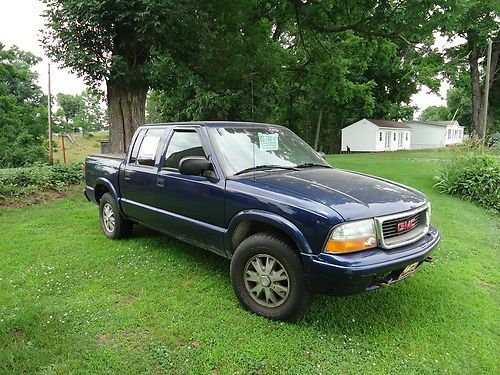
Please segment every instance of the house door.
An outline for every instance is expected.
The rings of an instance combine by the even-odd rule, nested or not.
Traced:
[[[385,144],[384,146],[385,150],[389,150],[390,149],[391,137],[391,133],[390,131],[386,131],[384,141],[385,139]]]
[[[398,134],[398,149],[402,149],[403,147],[403,139],[404,133],[400,132]]]

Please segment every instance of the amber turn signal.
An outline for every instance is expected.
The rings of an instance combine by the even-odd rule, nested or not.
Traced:
[[[377,245],[377,240],[374,222],[373,218],[367,220],[363,220],[351,222],[347,222],[339,225],[334,228],[326,245],[324,251],[330,253],[347,253],[354,252],[376,247]]]
[[[326,247],[325,251],[333,253],[345,253],[354,252],[371,248],[376,247],[376,240],[374,236],[369,237],[356,239],[344,240],[329,240]]]

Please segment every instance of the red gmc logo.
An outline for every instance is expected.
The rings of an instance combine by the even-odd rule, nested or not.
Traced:
[[[416,222],[415,218],[401,222],[397,224],[397,232],[400,232],[409,230],[416,226]]]

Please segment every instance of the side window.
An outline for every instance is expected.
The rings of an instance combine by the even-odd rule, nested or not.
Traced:
[[[382,141],[382,132],[380,132],[379,135],[379,141]]]
[[[138,165],[154,166],[156,153],[158,145],[163,134],[165,130],[163,129],[148,129],[142,141],[138,152],[136,161]]]
[[[129,163],[135,163],[137,159],[138,152],[146,131],[144,130],[142,130],[138,135],[135,140],[132,151],[130,157]]]
[[[405,133],[406,142],[407,141],[408,141],[409,136],[407,135],[410,133]]]
[[[393,137],[394,141],[396,141],[396,132],[394,132],[394,136]]]
[[[197,156],[206,157],[200,138],[196,131],[184,131],[176,130],[173,134],[166,151],[164,165],[163,163],[163,168],[169,168],[178,169],[180,160],[188,156]]]

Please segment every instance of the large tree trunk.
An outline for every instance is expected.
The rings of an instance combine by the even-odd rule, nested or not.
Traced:
[[[478,61],[479,57],[479,52],[477,46],[477,41],[475,35],[470,32],[467,35],[467,40],[469,51],[468,57],[470,69],[471,94],[472,104],[472,124],[475,132],[480,138],[482,134],[482,124],[481,117],[483,100],[482,100],[480,79],[479,72],[479,65]]]
[[[479,68],[479,60],[482,56],[479,50],[477,36],[470,31],[467,35],[467,42],[469,50],[468,58],[470,69],[471,92],[472,102],[472,123],[476,134],[481,137],[483,133],[484,122],[483,113],[485,103],[483,90],[485,85],[481,83]],[[491,101],[491,89],[494,83],[498,78],[497,66],[500,53],[500,47],[497,46],[500,41],[500,34],[495,37],[490,69],[490,83],[489,85],[490,93],[489,97]],[[486,123],[487,129],[491,127],[493,122],[493,112],[490,104],[488,109],[487,124]]]
[[[109,80],[107,83],[107,98],[110,124],[109,129],[110,152],[115,153],[121,153],[126,152],[135,130],[145,122],[145,106],[148,89],[148,85],[131,87],[127,87],[119,82]]]

